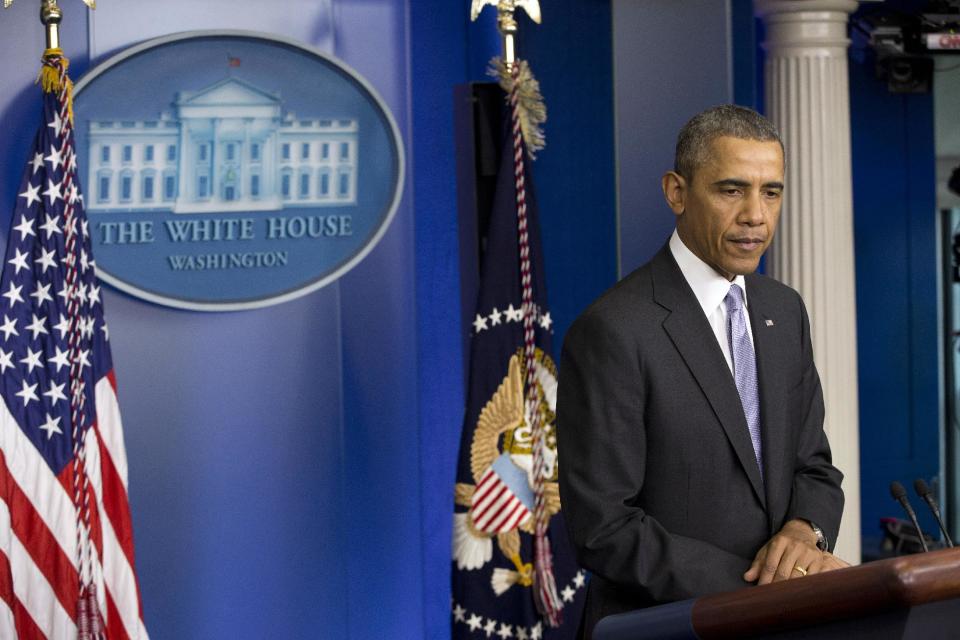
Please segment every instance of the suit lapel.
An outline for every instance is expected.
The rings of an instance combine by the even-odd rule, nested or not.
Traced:
[[[765,482],[770,516],[775,519],[788,496],[783,495],[782,487],[789,486],[784,477],[793,467],[792,461],[783,459],[788,451],[787,414],[788,408],[786,383],[780,366],[789,356],[784,350],[784,345],[788,343],[780,334],[786,326],[778,316],[778,310],[764,298],[762,289],[757,288],[755,278],[747,277],[747,300],[755,347],[761,410],[761,427]]]
[[[746,421],[734,380],[713,332],[693,292],[688,285],[667,246],[662,249],[651,263],[655,301],[671,312],[664,321],[663,326],[709,402],[749,479],[755,494],[762,505],[766,506],[766,499]]]

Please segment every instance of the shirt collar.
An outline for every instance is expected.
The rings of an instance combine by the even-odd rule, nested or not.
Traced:
[[[738,284],[744,293],[744,306],[748,308],[747,294],[744,275],[737,275],[732,282],[720,275],[711,267],[694,254],[683,242],[679,237],[678,233],[675,229],[669,241],[669,247],[684,277],[694,293],[706,316],[710,317],[723,302],[732,284]]]

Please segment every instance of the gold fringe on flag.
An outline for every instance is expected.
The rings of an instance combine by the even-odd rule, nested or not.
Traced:
[[[41,68],[37,81],[45,93],[58,93],[64,89],[65,84],[68,113],[71,123],[73,122],[73,83],[66,72],[69,66],[69,61],[63,54],[62,48],[45,49],[43,58],[47,60],[53,58],[60,58],[62,65],[62,72],[56,67],[44,64]]]
[[[520,124],[523,137],[530,158],[535,159],[535,153],[545,148],[545,138],[542,126],[547,117],[546,108],[539,84],[525,60],[519,60],[515,63],[520,68],[516,78],[519,103]],[[508,97],[508,102],[514,83],[514,78],[500,57],[495,57],[491,61],[488,73],[491,77],[496,78]]]

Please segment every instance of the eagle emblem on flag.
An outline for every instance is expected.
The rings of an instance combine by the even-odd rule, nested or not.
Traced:
[[[458,483],[455,488],[455,503],[468,511],[455,514],[453,555],[459,569],[479,569],[492,559],[493,537],[504,556],[513,562],[515,570],[495,568],[492,575],[491,587],[498,596],[516,584],[526,587],[532,586],[532,563],[521,558],[520,531],[533,534],[534,483],[532,457],[531,421],[525,410],[523,383],[526,374],[522,350],[509,358],[507,375],[481,411],[473,436],[470,452],[470,463],[474,484]],[[536,410],[546,432],[548,454],[544,468],[545,492],[548,513],[552,516],[560,511],[559,487],[557,481],[555,421],[557,375],[555,364],[541,349],[536,348],[535,374],[541,400]]]

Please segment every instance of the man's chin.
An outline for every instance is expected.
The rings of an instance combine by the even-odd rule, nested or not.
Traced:
[[[732,274],[732,277],[749,275],[753,273],[758,269],[759,263],[759,257],[754,261],[738,261],[724,266],[727,273]]]

